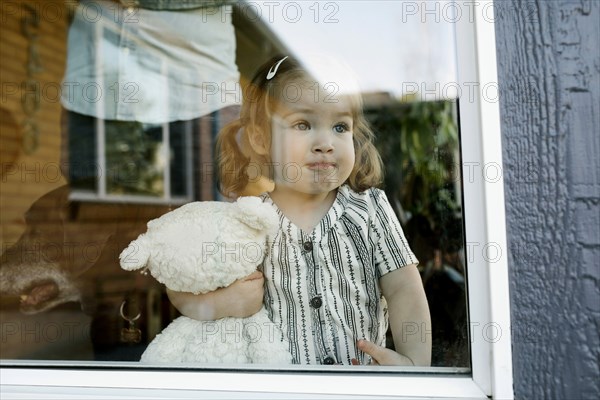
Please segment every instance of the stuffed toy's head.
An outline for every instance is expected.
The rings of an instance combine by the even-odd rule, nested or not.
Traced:
[[[235,203],[219,202],[195,202],[187,204],[156,219],[149,222],[147,232],[141,235],[128,246],[120,255],[121,267],[126,270],[148,269],[155,278],[172,290],[196,293],[205,293],[231,284],[236,280],[247,276],[257,269],[264,257],[267,244],[267,236],[274,233],[278,226],[278,215],[272,206],[264,203],[257,197],[241,197]]]

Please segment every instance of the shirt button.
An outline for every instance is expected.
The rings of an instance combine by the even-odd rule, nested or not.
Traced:
[[[312,242],[308,241],[303,243],[303,249],[308,252],[311,251],[312,251],[313,247]]]
[[[317,309],[321,307],[322,305],[322,300],[320,296],[316,296],[310,300],[310,304],[313,308]]]
[[[323,364],[327,365],[331,365],[335,364],[335,358],[332,356],[328,356],[324,358],[323,363]]]

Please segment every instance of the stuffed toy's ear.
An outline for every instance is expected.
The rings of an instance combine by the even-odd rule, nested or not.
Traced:
[[[270,204],[263,203],[258,197],[249,197],[239,197],[236,203],[238,205],[240,212],[240,221],[252,228],[258,230],[267,230],[271,232],[277,229],[279,221],[276,211]]]
[[[130,243],[129,246],[122,251],[119,257],[121,266],[124,270],[128,270],[130,271],[139,269],[145,267],[148,262],[150,255],[148,239],[146,237],[144,233],[135,240]]]

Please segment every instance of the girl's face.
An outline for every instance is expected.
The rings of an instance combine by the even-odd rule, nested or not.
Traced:
[[[283,97],[271,120],[271,146],[272,174],[275,184],[275,190],[284,190],[311,195],[327,193],[339,187],[348,179],[354,166],[355,156],[353,141],[353,119],[350,102],[347,98],[331,96],[322,86],[300,80],[288,82],[282,91]]]

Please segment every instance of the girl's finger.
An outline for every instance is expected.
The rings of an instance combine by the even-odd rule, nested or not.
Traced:
[[[371,357],[371,361],[368,365],[381,365],[380,361],[383,360],[385,364],[387,358],[386,349],[371,342],[367,340],[362,339],[358,341],[358,348],[362,351],[367,354]]]

